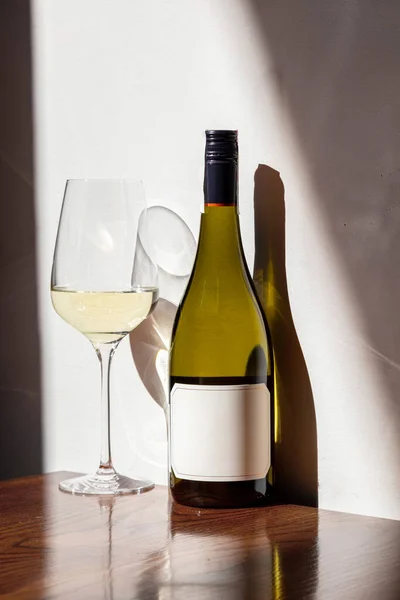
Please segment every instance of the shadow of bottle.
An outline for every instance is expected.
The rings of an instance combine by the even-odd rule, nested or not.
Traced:
[[[276,420],[274,438],[275,484],[278,497],[283,502],[317,506],[318,500],[317,429],[312,390],[304,358],[292,318],[287,286],[285,266],[285,213],[284,186],[279,173],[267,165],[260,164],[255,173],[254,184],[255,251],[254,274],[255,287],[269,324],[272,340],[274,360],[274,400]]]

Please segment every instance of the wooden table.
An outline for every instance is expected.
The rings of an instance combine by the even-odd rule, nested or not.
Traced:
[[[227,511],[201,511],[176,507],[169,502],[167,490],[161,487],[140,496],[114,498],[72,497],[57,490],[57,483],[67,474],[56,474],[16,480],[0,484],[0,598],[36,599],[173,600],[270,600],[303,599],[326,600],[400,600],[400,522],[338,513],[295,506],[279,506],[270,508]]]

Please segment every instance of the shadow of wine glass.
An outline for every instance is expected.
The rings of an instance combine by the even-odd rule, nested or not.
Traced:
[[[132,354],[138,374],[150,395],[163,410],[167,408],[168,364],[168,358],[172,329],[177,307],[167,300],[160,298],[152,314],[135,329],[130,333],[130,344]]]

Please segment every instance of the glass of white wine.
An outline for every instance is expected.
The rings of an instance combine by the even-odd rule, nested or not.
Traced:
[[[62,491],[77,494],[106,494],[111,495],[143,492],[155,487],[151,481],[134,479],[118,474],[114,469],[111,456],[110,429],[110,385],[109,381],[111,360],[120,341],[149,315],[158,300],[157,269],[147,231],[147,214],[143,183],[132,180],[76,180],[67,180],[56,241],[51,281],[51,296],[54,309],[64,320],[86,336],[93,345],[101,364],[101,401],[102,421],[100,465],[95,473],[62,481],[59,486]]]

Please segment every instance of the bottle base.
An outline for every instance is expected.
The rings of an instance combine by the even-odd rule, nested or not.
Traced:
[[[212,508],[222,509],[237,508],[245,508],[265,506],[275,504],[273,497],[272,487],[268,486],[265,479],[260,480],[233,482],[198,482],[186,480],[180,480],[171,486],[171,494],[174,501],[179,504],[186,506],[205,509]]]

